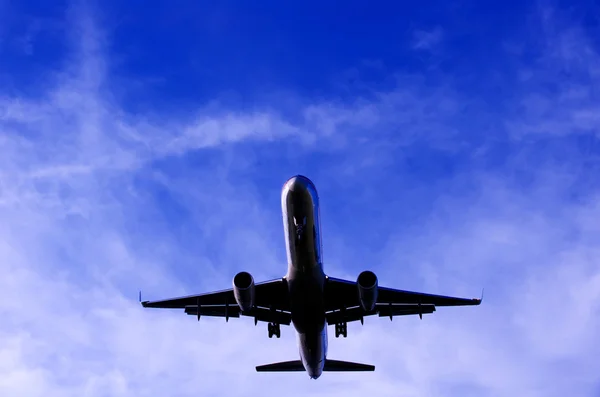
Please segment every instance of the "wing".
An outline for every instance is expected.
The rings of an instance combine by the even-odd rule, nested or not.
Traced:
[[[140,303],[146,308],[157,308],[184,309],[185,314],[200,316],[224,317],[228,320],[231,317],[247,316],[254,317],[256,321],[274,322],[279,324],[290,325],[291,319],[287,286],[283,278],[267,281],[255,284],[255,308],[247,312],[242,312],[236,302],[232,289],[228,289],[219,291],[155,301],[145,301]]]
[[[454,306],[477,305],[481,304],[481,299],[469,299],[447,296],[422,293],[382,287],[378,287],[378,297],[374,312],[365,312],[360,305],[356,282],[328,277],[325,289],[325,301],[328,324],[361,320],[365,316],[377,314],[381,317],[386,316],[392,317],[402,315],[434,313],[436,306]]]

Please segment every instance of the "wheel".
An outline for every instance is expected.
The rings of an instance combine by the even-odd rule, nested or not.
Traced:
[[[335,334],[336,338],[339,338],[340,335],[344,337],[344,338],[347,337],[347,324],[345,323],[340,323],[335,325]]]
[[[342,333],[342,324],[335,324],[335,337],[338,338]]]
[[[275,335],[278,338],[280,338],[281,333],[280,332],[280,325],[278,324],[270,323],[269,322],[268,327],[269,338],[271,338]]]

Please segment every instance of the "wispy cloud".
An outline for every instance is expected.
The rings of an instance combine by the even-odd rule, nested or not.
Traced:
[[[544,8],[540,14],[539,23],[534,26],[539,28],[535,37],[541,37],[542,55],[532,63],[521,65],[520,80],[522,87],[522,95],[519,104],[522,114],[511,125],[510,130],[516,136],[533,133],[550,135],[587,134],[598,135],[600,119],[596,110],[600,104],[593,87],[600,81],[600,57],[590,37],[586,33],[583,25],[573,25],[568,18],[550,8]]]
[[[444,30],[438,26],[430,30],[416,30],[414,33],[412,48],[419,50],[431,50],[437,46],[442,42],[444,35]]]
[[[593,115],[594,97],[582,81],[597,82],[596,53],[580,31],[543,33],[549,40],[563,36],[578,55],[548,46],[539,62],[520,65],[521,76],[529,76],[517,91],[519,107],[498,115],[449,86],[431,86],[415,76],[399,76],[395,88],[353,101],[306,101],[292,118],[275,109],[235,110],[207,107],[182,116],[128,114],[111,96],[106,39],[87,12],[75,9],[74,50],[66,69],[49,77],[57,84],[36,98],[0,93],[0,258],[0,292],[0,394],[31,396],[177,395],[304,394],[439,396],[472,395],[592,395],[599,381],[595,337],[600,292],[597,253],[598,187],[587,182],[582,164],[595,163],[594,157],[563,137],[575,132],[596,136],[599,126]],[[348,338],[331,340],[330,357],[377,363],[375,374],[327,374],[314,383],[301,374],[261,375],[252,372],[255,365],[298,357],[292,329],[282,329],[282,339],[267,339],[265,326],[255,327],[250,320],[189,319],[179,312],[142,310],[137,303],[137,288],[157,298],[227,287],[236,271],[249,269],[258,280],[280,276],[285,268],[278,195],[283,178],[311,163],[323,200],[326,270],[336,276],[353,278],[366,267],[376,271],[382,285],[469,296],[486,286],[485,304],[477,308],[442,309],[421,321],[412,318],[395,321],[368,318],[364,327],[351,323]],[[438,179],[426,164],[440,162],[450,156],[455,168]],[[530,133],[545,124],[552,140],[547,153],[537,148],[549,138]],[[479,152],[488,160],[504,144],[499,167],[476,160]],[[576,72],[558,82],[555,73],[566,65]],[[546,96],[541,87],[554,81],[559,89]],[[418,49],[435,44],[430,36]]]

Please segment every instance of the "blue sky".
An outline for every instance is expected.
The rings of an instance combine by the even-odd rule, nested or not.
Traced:
[[[0,3],[0,271],[0,394],[25,396],[236,395],[248,393],[301,395],[460,396],[597,396],[600,389],[597,334],[600,303],[599,201],[600,57],[598,7],[591,2],[429,2],[427,6],[398,2],[348,2],[343,8],[333,3],[227,2],[206,6],[192,1],[179,3],[145,2]],[[234,273],[246,269],[258,280],[281,277],[286,269],[279,194],[285,179],[300,172],[314,180],[321,196],[325,269],[332,276],[355,279],[363,269],[374,270],[383,286],[475,298],[485,286],[485,302],[477,308],[442,308],[428,317],[393,320],[367,319],[364,326],[350,323],[348,339],[330,338],[331,358],[372,363],[378,368],[373,374],[326,374],[315,382],[300,374],[259,375],[253,366],[298,357],[292,328],[282,328],[282,339],[268,339],[265,324],[255,327],[251,319],[192,319],[178,312],[142,309],[136,300],[139,288],[148,300],[229,287]]]

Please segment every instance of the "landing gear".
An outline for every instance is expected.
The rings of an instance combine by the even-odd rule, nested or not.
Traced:
[[[269,338],[271,338],[275,335],[278,338],[280,338],[281,333],[280,332],[280,325],[278,324],[272,323],[268,323],[268,330]]]
[[[347,323],[343,322],[345,323],[341,323],[335,324],[335,335],[338,339],[341,334],[345,339],[347,336]]]

